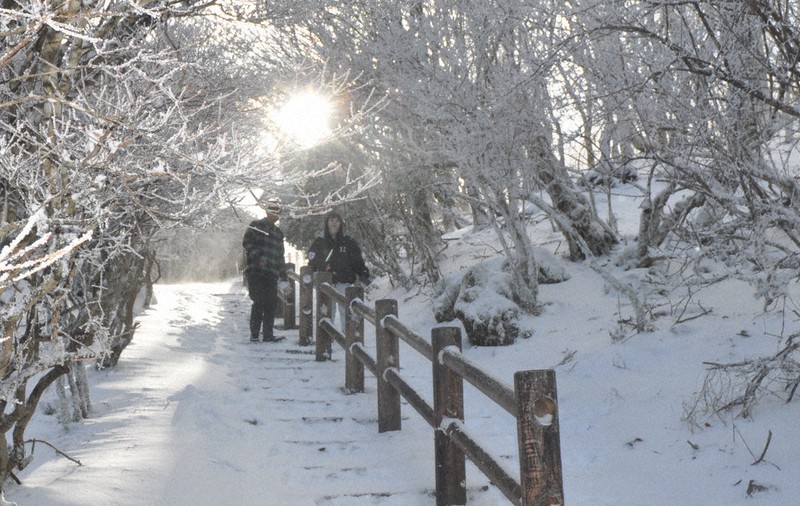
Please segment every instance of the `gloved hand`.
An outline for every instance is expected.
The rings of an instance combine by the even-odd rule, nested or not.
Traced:
[[[360,279],[361,283],[366,287],[370,285],[372,281],[371,280],[368,276],[362,276]]]

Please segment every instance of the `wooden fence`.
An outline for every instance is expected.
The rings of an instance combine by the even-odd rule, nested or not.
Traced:
[[[398,301],[390,299],[377,300],[372,308],[363,301],[363,288],[356,286],[348,287],[343,295],[332,286],[330,273],[312,273],[307,265],[294,273],[294,265],[289,264],[289,286],[280,292],[285,329],[299,328],[300,345],[316,345],[316,361],[330,360],[334,341],[345,351],[345,389],[351,393],[364,392],[364,368],[368,369],[377,380],[378,432],[401,430],[401,397],[406,400],[434,430],[436,505],[441,506],[466,505],[465,459],[469,458],[498,488],[512,504],[523,506],[564,504],[556,380],[554,370],[532,370],[515,372],[513,389],[491,376],[463,355],[459,327],[439,327],[432,329],[430,342],[405,326],[398,318]],[[519,479],[509,475],[497,461],[469,435],[464,418],[463,383],[464,379],[516,419],[519,456]],[[428,359],[432,365],[433,405],[429,403],[402,377],[400,365],[400,339]],[[364,320],[375,327],[376,357],[371,356],[364,345]],[[343,333],[333,325],[331,318],[334,304],[343,304],[345,308],[345,328]],[[295,317],[295,305],[299,310],[299,325]]]

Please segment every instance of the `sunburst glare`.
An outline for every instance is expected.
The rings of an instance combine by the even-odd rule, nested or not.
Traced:
[[[312,92],[303,92],[292,96],[276,113],[275,121],[283,134],[302,147],[309,148],[319,143],[331,133],[330,123],[332,110],[332,104],[325,96]]]

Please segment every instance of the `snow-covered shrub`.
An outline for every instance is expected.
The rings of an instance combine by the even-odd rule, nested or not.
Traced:
[[[512,344],[520,334],[520,328],[515,324],[520,314],[520,309],[514,301],[514,282],[512,274],[502,270],[502,259],[497,259],[492,261],[481,263],[470,269],[463,277],[458,298],[455,303],[453,310],[457,318],[463,323],[470,343],[477,346],[491,346]]]
[[[519,319],[523,312],[518,304],[519,298],[516,293],[517,282],[507,260],[500,258],[480,263],[472,267],[463,274],[459,274],[445,279],[441,293],[434,302],[434,313],[437,321],[442,322],[457,319],[462,322],[470,343],[477,346],[492,346],[512,344],[518,337],[529,337],[520,329]],[[537,249],[536,255],[539,272],[539,283],[556,283],[568,279],[567,273],[552,255],[544,250]]]

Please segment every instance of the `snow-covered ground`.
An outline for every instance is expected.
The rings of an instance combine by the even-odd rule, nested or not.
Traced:
[[[315,363],[312,348],[298,346],[295,331],[282,343],[254,344],[246,343],[249,302],[239,280],[215,284],[157,285],[157,303],[140,315],[141,327],[115,370],[89,371],[94,412],[87,421],[62,425],[39,409],[26,436],[47,441],[81,465],[38,443],[32,464],[18,475],[23,484],[7,486],[6,498],[21,505],[390,505],[434,505],[433,432],[410,406],[404,405],[401,432],[377,433],[375,383],[368,370],[365,394],[345,394],[343,351],[334,344],[333,362]],[[465,345],[464,354],[510,386],[517,370],[554,368],[557,376],[565,498],[571,506],[719,505],[738,506],[798,504],[800,493],[800,436],[797,423],[800,404],[766,394],[750,419],[735,418],[735,412],[685,418],[706,376],[708,362],[727,363],[780,350],[797,319],[764,314],[761,302],[734,280],[718,284],[694,295],[709,313],[673,326],[667,314],[655,320],[653,331],[635,334],[618,321],[631,315],[625,300],[586,264],[563,262],[571,279],[539,288],[544,313],[529,320],[532,336],[505,347],[478,348]],[[465,391],[466,428],[510,470],[518,469],[514,419],[467,384]],[[426,293],[392,289],[385,279],[377,279],[366,295],[367,302],[387,297],[399,300],[399,318],[424,337],[436,325]],[[450,238],[446,264],[453,272],[496,250],[490,230],[477,233],[465,231]],[[506,499],[472,464],[467,464],[468,505],[507,505]],[[427,397],[429,393],[430,364],[405,345],[401,347],[401,372]],[[367,345],[375,340],[367,323]]]
[[[116,370],[90,371],[94,408],[93,418],[78,424],[58,425],[54,416],[39,414],[30,432],[31,437],[47,440],[81,465],[58,455],[50,448],[37,443],[33,464],[19,475],[24,485],[12,487],[6,498],[22,505],[283,505],[434,504],[433,434],[427,424],[409,408],[403,413],[403,431],[378,434],[374,378],[368,376],[365,394],[346,395],[344,389],[343,350],[334,348],[333,361],[321,363],[314,360],[314,347],[299,347],[296,331],[277,331],[288,338],[280,343],[248,343],[246,320],[250,302],[238,281],[226,283],[158,286],[158,303],[141,316],[142,327]],[[479,491],[489,480],[470,473],[469,493],[482,496],[477,504],[501,504],[504,496],[495,490]]]

